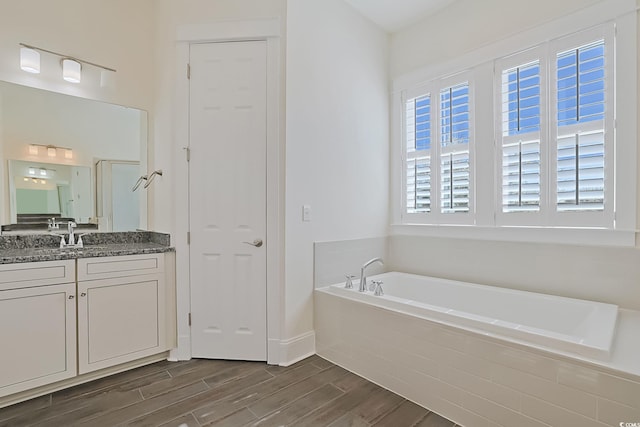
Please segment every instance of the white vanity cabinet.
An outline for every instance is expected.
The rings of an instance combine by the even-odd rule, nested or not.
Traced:
[[[166,288],[164,254],[150,254],[112,257],[84,258],[78,259],[78,365],[79,375],[159,353],[168,349],[167,329],[167,292]]]
[[[0,265],[0,361],[0,396],[5,396],[76,376],[76,303],[75,260],[65,260],[30,263]]]

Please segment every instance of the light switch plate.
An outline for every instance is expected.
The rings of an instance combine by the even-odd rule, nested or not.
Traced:
[[[302,220],[305,222],[310,222],[311,220],[311,206],[309,205],[303,205],[302,214]]]

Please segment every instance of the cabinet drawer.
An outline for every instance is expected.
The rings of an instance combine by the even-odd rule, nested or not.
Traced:
[[[0,265],[0,290],[17,289],[75,282],[75,260],[61,260],[59,261],[51,261],[27,263],[9,264]]]
[[[164,272],[164,254],[150,254],[123,256],[88,258],[82,258],[78,259],[78,281],[103,279],[161,273]]]

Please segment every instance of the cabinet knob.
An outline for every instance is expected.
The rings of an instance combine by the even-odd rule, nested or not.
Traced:
[[[84,292],[80,294],[81,297],[85,297],[86,296],[86,292],[85,294]]]
[[[73,295],[69,295],[68,299],[71,300],[75,298],[75,296]]]

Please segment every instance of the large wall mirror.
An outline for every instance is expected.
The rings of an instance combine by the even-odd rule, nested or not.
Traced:
[[[139,177],[146,174],[147,126],[147,112],[135,109],[61,94],[0,81],[0,144],[2,208],[0,212],[0,223],[5,231],[35,231],[43,226],[45,231],[47,218],[56,217],[63,221],[70,220],[101,231],[129,231],[147,228],[146,190],[141,186],[133,193],[132,189]]]

